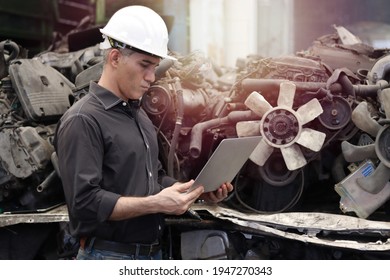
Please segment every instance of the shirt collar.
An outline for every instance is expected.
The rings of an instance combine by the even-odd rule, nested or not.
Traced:
[[[95,82],[91,81],[90,84],[90,93],[96,97],[98,101],[102,104],[105,110],[108,110],[112,108],[121,103],[125,102],[110,91],[99,85]]]

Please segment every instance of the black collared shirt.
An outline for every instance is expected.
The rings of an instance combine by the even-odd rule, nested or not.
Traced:
[[[125,242],[152,242],[160,236],[163,224],[162,214],[147,215],[123,221],[107,221],[114,207],[120,196],[134,196],[143,197],[158,193],[162,188],[170,186],[175,180],[165,175],[158,158],[158,146],[155,128],[144,111],[139,106],[138,100],[126,102],[120,99],[110,92],[91,81],[89,93],[73,105],[63,116],[58,124],[55,143],[59,167],[69,213],[71,233],[76,236],[95,236],[109,240]]]

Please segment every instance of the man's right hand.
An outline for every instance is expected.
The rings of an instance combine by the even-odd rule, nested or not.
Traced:
[[[162,210],[161,212],[166,214],[170,214],[179,215],[184,214],[188,209],[195,201],[204,192],[204,188],[201,186],[198,187],[189,192],[188,193],[189,188],[194,184],[194,179],[184,183],[176,183],[169,187],[164,189],[159,193],[154,196]]]
[[[160,213],[178,215],[185,213],[194,201],[204,192],[204,188],[202,186],[198,187],[191,191],[188,191],[193,184],[193,180],[183,183],[176,183],[169,187],[162,190],[162,191],[155,195],[144,197],[133,197],[129,196],[127,197],[123,196],[119,198],[109,218],[111,220],[123,220],[149,214]]]

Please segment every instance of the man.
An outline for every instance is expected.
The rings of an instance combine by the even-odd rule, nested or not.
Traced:
[[[74,104],[64,115],[58,124],[55,142],[59,168],[69,212],[71,234],[81,239],[77,259],[161,259],[159,243],[163,228],[163,214],[179,215],[185,213],[193,202],[200,197],[212,202],[220,202],[233,188],[230,183],[224,184],[214,193],[203,193],[203,186],[187,193],[193,181],[181,183],[165,175],[158,158],[158,148],[157,137],[153,125],[140,106],[140,100],[155,78],[155,69],[162,58],[170,58],[167,54],[168,33],[165,24],[159,15],[149,8],[138,6],[128,6],[117,11],[101,31],[105,39],[101,46],[105,50],[103,72],[98,83],[91,82],[89,94]]]

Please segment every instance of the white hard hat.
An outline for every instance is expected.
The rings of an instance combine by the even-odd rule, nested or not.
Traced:
[[[134,5],[122,8],[114,13],[104,28],[100,29],[100,31],[105,39],[100,45],[100,49],[107,49],[112,47],[127,48],[132,49],[163,58],[176,59],[168,55],[168,51],[167,47],[168,41],[168,32],[164,20],[154,11],[148,7]]]

